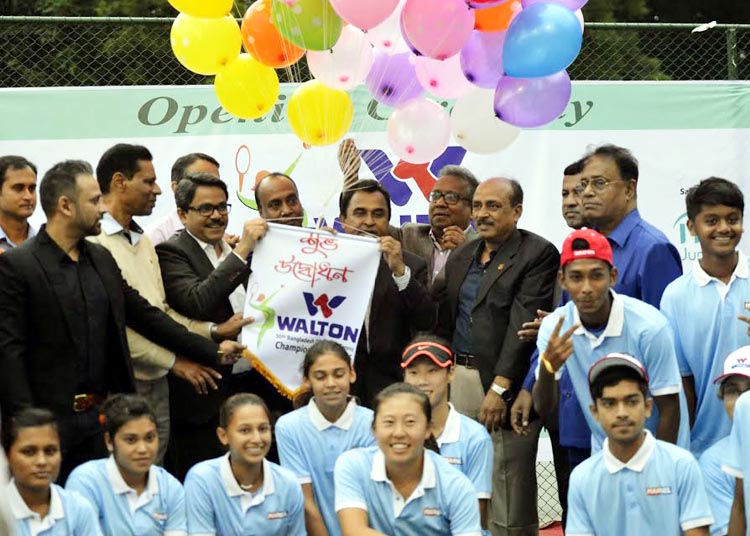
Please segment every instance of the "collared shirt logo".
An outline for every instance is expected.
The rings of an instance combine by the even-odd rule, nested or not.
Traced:
[[[426,517],[436,517],[441,515],[441,511],[439,508],[433,507],[427,507],[423,509],[423,515]]]
[[[444,457],[444,458],[449,464],[454,465],[461,465],[462,461],[460,457]]]
[[[271,512],[267,515],[267,519],[270,520],[274,520],[283,519],[287,517],[289,512],[285,511],[280,511],[278,512]]]
[[[646,495],[649,496],[668,495],[672,494],[672,488],[669,486],[657,486],[653,487],[646,487]]]

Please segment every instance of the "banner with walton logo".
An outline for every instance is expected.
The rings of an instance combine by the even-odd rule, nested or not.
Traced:
[[[269,231],[258,244],[253,254],[244,315],[255,318],[253,323],[243,328],[242,342],[247,345],[249,357],[255,368],[286,396],[293,397],[302,385],[301,365],[306,351],[316,341],[326,339],[340,343],[353,358],[355,353],[376,277],[380,255],[378,242],[372,238],[338,234],[334,235],[328,232],[269,223]]]

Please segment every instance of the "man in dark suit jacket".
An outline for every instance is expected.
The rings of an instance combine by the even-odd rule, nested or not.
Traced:
[[[388,233],[388,223],[391,215],[390,196],[377,180],[361,180],[340,195],[340,221],[346,233],[378,237],[382,254],[369,309],[365,321],[365,328],[360,336],[355,357],[355,368],[357,375],[355,391],[364,405],[370,405],[375,395],[386,386],[402,380],[403,372],[400,366],[400,355],[407,343],[416,331],[432,330],[435,322],[435,305],[426,289],[427,275],[426,263],[415,255],[402,251],[401,244]]]
[[[63,450],[62,482],[76,464],[105,454],[98,416],[98,406],[109,393],[133,392],[134,384],[125,330],[126,324],[149,339],[173,351],[210,365],[218,364],[220,348],[228,359],[243,349],[236,342],[217,344],[191,333],[145,300],[123,280],[115,261],[105,248],[85,241],[85,237],[99,233],[102,214],[101,191],[89,165],[81,161],[66,161],[51,167],[40,184],[41,203],[49,222],[35,238],[0,256],[0,388],[0,402],[4,415],[9,416],[20,407],[33,405],[52,409],[58,418]]]
[[[422,258],[427,264],[429,280],[429,286],[434,285],[452,251],[466,241],[476,238],[477,234],[471,226],[471,204],[474,192],[479,184],[472,172],[461,166],[448,165],[442,168],[429,196],[429,212],[430,224],[408,223],[401,227],[401,241],[404,249]]]
[[[457,410],[484,423],[491,432],[495,446],[493,489],[490,511],[490,529],[493,534],[537,535],[535,459],[539,427],[538,421],[526,437],[515,436],[509,429],[506,417],[515,393],[521,388],[534,348],[533,343],[522,341],[517,334],[523,323],[533,320],[538,309],[545,310],[553,305],[554,284],[559,264],[559,254],[553,245],[539,236],[516,227],[522,212],[523,192],[518,182],[508,179],[489,179],[478,186],[473,199],[473,219],[480,238],[460,247],[449,257],[445,269],[445,280],[434,288],[435,296],[440,300],[438,333],[451,339],[456,362],[456,369],[451,391],[451,400]]]

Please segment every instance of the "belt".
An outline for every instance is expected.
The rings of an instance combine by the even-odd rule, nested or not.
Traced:
[[[478,368],[476,363],[477,359],[476,356],[470,354],[456,353],[454,358],[455,362],[455,365],[463,366],[470,369],[474,369]]]
[[[74,397],[73,406],[73,410],[75,413],[79,413],[88,411],[103,403],[105,398],[101,395],[95,394],[76,394]]]

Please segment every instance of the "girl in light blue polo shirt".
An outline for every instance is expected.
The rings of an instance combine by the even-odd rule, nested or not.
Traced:
[[[9,427],[3,429],[3,446],[7,452],[10,471],[13,478],[4,490],[14,519],[16,536],[101,536],[101,532],[93,510],[86,500],[74,492],[67,491],[53,483],[59,472],[61,461],[60,440],[54,415],[46,409],[27,408],[20,411],[11,419]]]
[[[493,443],[485,427],[474,420],[459,413],[448,401],[448,389],[453,376],[453,357],[448,342],[434,335],[421,335],[414,338],[403,352],[401,365],[404,369],[404,379],[406,383],[413,385],[423,391],[428,397],[431,403],[433,431],[441,456],[467,476],[474,486],[479,503],[482,524],[486,529],[487,509],[492,490]]]
[[[359,406],[349,397],[351,385],[356,379],[349,355],[339,343],[325,340],[317,342],[310,347],[303,362],[303,376],[305,385],[313,397],[305,406],[279,418],[275,430],[281,465],[295,473],[301,485],[305,499],[305,514],[308,531],[314,533],[317,528],[324,528],[329,536],[341,535],[341,531],[334,507],[334,465],[340,454],[353,448],[375,445],[372,429],[373,411]]]
[[[111,455],[108,459],[93,460],[80,465],[71,474],[66,484],[66,489],[78,492],[88,500],[97,512],[102,532],[108,536],[132,535],[137,536],[183,536],[187,534],[184,493],[182,486],[177,479],[160,467],[153,465],[159,449],[159,440],[156,415],[145,399],[141,396],[129,394],[118,394],[107,400],[100,411],[106,446]]]
[[[373,430],[378,446],[351,450],[342,454],[335,465],[335,505],[344,536],[358,536],[372,529],[384,534],[455,535],[481,536],[480,516],[475,490],[470,480],[436,453],[425,448],[425,442],[432,436],[430,402],[426,395],[414,386],[397,382],[382,390],[375,398]]]
[[[255,394],[241,393],[226,399],[220,411],[220,423],[217,433],[220,442],[230,450],[227,455],[197,464],[189,471],[185,483],[188,529],[189,535],[254,536],[306,535],[305,527],[303,494],[297,478],[292,472],[266,460],[272,441],[270,412],[262,399]]]

